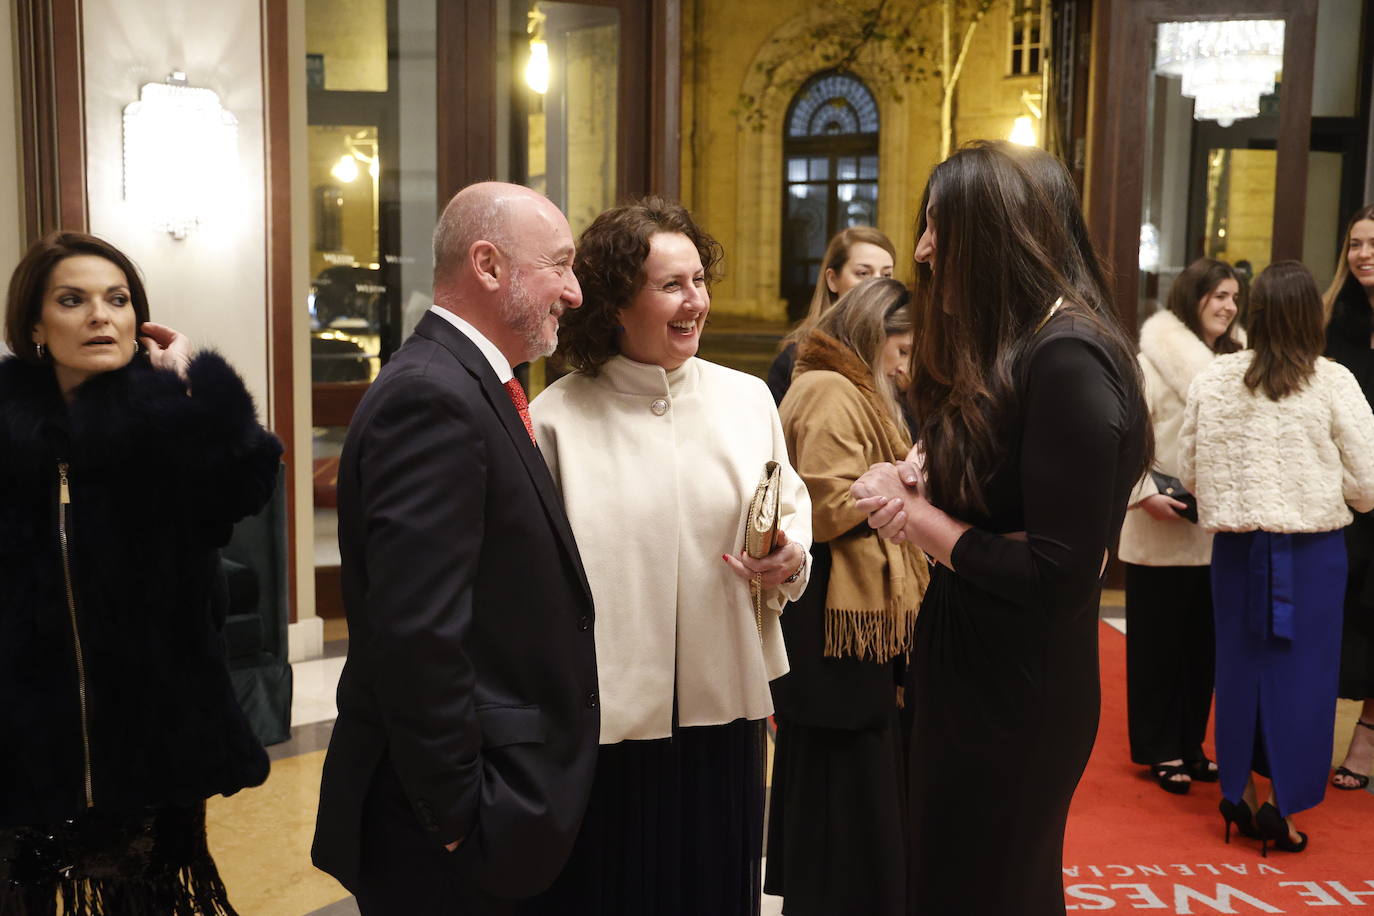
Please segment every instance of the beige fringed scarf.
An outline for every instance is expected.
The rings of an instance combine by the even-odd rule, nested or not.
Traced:
[[[826,657],[851,656],[886,661],[909,650],[917,613],[929,579],[929,566],[918,548],[881,539],[866,526],[867,517],[854,507],[848,488],[873,463],[903,460],[910,449],[909,437],[892,416],[874,386],[871,375],[855,353],[828,334],[814,330],[799,342],[792,385],[779,410],[793,466],[806,483],[813,503],[813,534],[815,541],[830,543],[832,564],[826,599]]]

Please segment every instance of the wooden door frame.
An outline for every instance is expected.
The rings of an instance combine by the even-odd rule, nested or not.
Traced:
[[[265,295],[268,335],[270,424],[284,444],[288,603],[288,623],[298,623],[300,603],[300,579],[297,568],[297,486],[294,472],[298,462],[311,460],[296,453],[294,394],[294,358],[295,310],[299,301],[293,282],[291,154],[291,68],[295,64],[289,53],[289,0],[260,0],[265,169],[264,220],[266,263],[266,284]]]
[[[585,3],[617,8],[621,14],[621,73],[632,77],[619,80],[619,103],[616,199],[653,192],[676,199],[680,195],[681,47],[681,0],[578,0]],[[498,173],[496,123],[496,15],[492,0],[438,0],[438,175],[437,190],[440,209],[459,189],[473,182],[491,179]],[[622,39],[647,29],[650,40],[643,42]]]
[[[1093,15],[1092,117],[1089,127],[1089,153],[1087,188],[1087,219],[1098,248],[1114,268],[1113,294],[1123,321],[1133,332],[1137,325],[1139,227],[1142,214],[1147,95],[1152,31],[1158,22],[1257,18],[1282,19],[1286,21],[1271,254],[1271,260],[1301,259],[1315,53],[1317,0],[1105,0],[1096,4]]]
[[[86,163],[85,102],[81,0],[17,0],[14,7],[19,98],[19,126],[23,180],[23,241],[26,248],[47,233],[60,229],[83,232],[89,227]]]

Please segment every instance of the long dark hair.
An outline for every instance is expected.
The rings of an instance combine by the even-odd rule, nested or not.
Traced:
[[[18,359],[35,364],[47,362],[51,357],[39,359],[32,338],[33,328],[40,322],[44,294],[52,271],[59,262],[73,256],[90,255],[100,257],[112,263],[124,273],[135,315],[136,331],[149,319],[149,308],[145,289],[136,267],[127,255],[106,241],[85,233],[57,231],[43,237],[33,244],[21,260],[11,277],[8,291],[5,322],[5,342]]]
[[[1273,262],[1262,272],[1253,285],[1248,332],[1254,358],[1244,377],[1245,384],[1252,391],[1260,389],[1274,402],[1302,389],[1315,371],[1316,361],[1322,354],[1325,342],[1323,331],[1323,304],[1313,276],[1306,266],[1295,260]]]
[[[1228,263],[1210,258],[1200,258],[1191,263],[1179,274],[1170,288],[1165,306],[1191,331],[1202,340],[1203,336],[1199,312],[1199,302],[1211,295],[1224,280],[1231,279],[1237,283],[1237,317],[1241,314],[1244,298],[1247,293],[1247,283],[1240,273]],[[1235,352],[1243,348],[1232,334],[1237,319],[1233,319],[1226,332],[1218,336],[1211,349],[1218,354]]]
[[[925,448],[932,500],[951,513],[966,515],[987,510],[985,487],[1006,456],[1000,420],[1018,403],[1018,370],[1053,302],[1063,296],[1062,308],[1092,326],[1125,375],[1131,413],[1139,419],[1147,415],[1133,345],[1109,300],[1105,272],[1090,242],[1072,182],[1062,164],[1045,152],[1000,141],[975,141],[934,168],[927,186],[918,229],[925,231],[925,204],[930,204],[936,227],[935,264],[920,270],[916,300],[917,328],[909,396],[913,415],[921,418],[919,436]],[[1148,438],[1140,474],[1147,468],[1153,451]]]

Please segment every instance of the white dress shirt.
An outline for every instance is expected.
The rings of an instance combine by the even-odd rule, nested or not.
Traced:
[[[474,326],[458,315],[437,305],[432,305],[429,311],[444,319],[465,335],[479,348],[490,364],[498,379],[503,385],[515,376],[511,366],[499,349]]]

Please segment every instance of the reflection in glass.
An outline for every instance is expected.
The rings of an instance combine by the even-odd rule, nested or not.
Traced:
[[[1270,261],[1277,154],[1274,150],[1214,149],[1208,151],[1207,200],[1205,231],[1205,256],[1235,264],[1247,261],[1253,274],[1259,274]]]
[[[1159,28],[1147,82],[1147,128],[1144,155],[1138,314],[1141,323],[1160,306],[1178,273],[1198,257],[1215,257],[1256,273],[1269,263],[1271,254],[1278,120],[1275,96],[1261,94],[1274,91],[1272,64],[1283,57],[1283,22],[1165,23]]]
[[[436,212],[436,165],[435,0],[351,0],[346,4],[307,0],[306,41],[312,84],[307,97],[306,159],[311,205],[310,287],[306,301],[310,316],[313,380],[318,383],[365,382],[373,378],[432,300],[429,244]]]
[[[498,8],[498,28],[507,38],[498,49],[498,83],[509,86],[509,94],[498,106],[500,120],[509,119],[509,130],[501,131],[498,153],[508,160],[504,178],[543,192],[567,214],[575,236],[616,200],[620,36],[619,11],[612,8],[567,2],[508,0]]]
[[[386,92],[388,88],[387,56],[388,52],[387,28],[388,0],[348,0],[347,4],[332,0],[305,0],[307,72],[311,87],[335,91],[363,91]]]
[[[1182,94],[1196,100],[1194,116],[1197,120],[1214,120],[1224,128],[1239,120],[1260,115],[1260,98],[1274,92],[1275,80],[1283,65],[1284,20],[1211,21],[1167,22],[1157,25],[1156,46],[1156,73],[1182,79]]]

